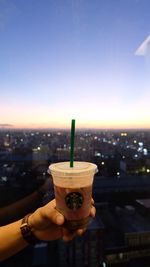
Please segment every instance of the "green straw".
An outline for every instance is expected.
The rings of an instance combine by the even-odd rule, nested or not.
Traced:
[[[71,143],[70,158],[70,167],[73,167],[74,159],[74,144],[75,130],[75,120],[73,119],[71,123]]]

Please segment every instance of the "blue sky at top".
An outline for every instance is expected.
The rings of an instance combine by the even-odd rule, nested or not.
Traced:
[[[134,125],[139,127],[148,126],[150,115],[148,107],[149,87],[149,60],[145,57],[135,56],[135,51],[150,33],[150,18],[149,14],[150,4],[149,0],[63,0],[42,0],[0,0],[0,103],[1,123],[10,123],[14,125],[43,126],[66,126],[69,120],[74,116],[78,121],[80,126],[99,127],[125,127]]]

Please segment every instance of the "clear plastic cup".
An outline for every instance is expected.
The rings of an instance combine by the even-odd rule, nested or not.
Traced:
[[[65,224],[68,229],[74,230],[80,228],[85,228],[89,221],[90,217],[89,217],[91,206],[92,189],[94,176],[97,171],[97,167],[95,164],[88,162],[74,162],[74,167],[70,167],[70,162],[62,162],[49,165],[49,172],[52,176],[54,185],[55,196],[56,200],[56,208],[59,212],[63,214],[65,218]]]

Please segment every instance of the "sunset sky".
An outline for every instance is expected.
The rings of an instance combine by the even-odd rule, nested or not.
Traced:
[[[150,0],[45,0],[0,0],[0,127],[8,126],[17,127],[30,127],[35,128],[56,127],[60,128],[69,127],[72,118],[76,119],[77,127],[96,128],[150,128],[150,36]]]

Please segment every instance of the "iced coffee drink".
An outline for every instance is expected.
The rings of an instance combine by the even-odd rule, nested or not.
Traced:
[[[53,178],[56,202],[56,206],[57,210],[63,214],[65,218],[65,224],[67,228],[73,230],[86,227],[89,221],[89,217],[91,206],[92,188],[94,175],[97,170],[97,165],[87,162],[74,162],[74,167],[70,167],[69,162],[60,162],[62,163],[51,164],[49,168]]]

